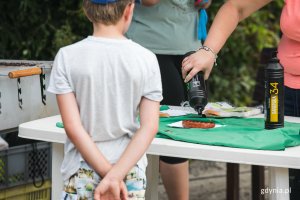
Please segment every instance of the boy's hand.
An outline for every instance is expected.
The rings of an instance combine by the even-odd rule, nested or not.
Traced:
[[[125,184],[123,181],[119,181],[117,178],[109,177],[104,177],[101,181],[100,183],[95,190],[94,197],[95,200],[127,200],[128,195],[127,193],[127,189]]]

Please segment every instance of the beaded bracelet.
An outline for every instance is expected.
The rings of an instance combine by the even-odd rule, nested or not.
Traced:
[[[212,53],[214,57],[214,66],[217,66],[217,62],[216,61],[218,57],[217,55],[210,47],[206,46],[201,46],[198,50],[204,49],[202,50],[204,50]]]

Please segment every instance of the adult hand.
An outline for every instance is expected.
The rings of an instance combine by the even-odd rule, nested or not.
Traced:
[[[95,190],[94,197],[95,200],[127,200],[128,195],[126,186],[124,182],[122,181],[117,180],[119,179],[108,177],[104,177],[104,178],[100,183]]]
[[[211,52],[201,49],[196,52],[185,58],[184,59],[182,62],[182,76],[185,82],[187,82],[191,80],[199,71],[203,71],[204,73],[204,77],[205,81],[209,76],[215,61],[215,57]]]

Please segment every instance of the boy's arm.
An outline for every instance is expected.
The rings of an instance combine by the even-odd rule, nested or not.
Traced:
[[[65,94],[57,94],[57,100],[59,108],[64,125],[67,136],[76,147],[86,162],[103,178],[111,168],[112,166],[98,149],[97,147],[83,127],[81,121],[77,103],[75,98],[74,93],[69,93]]]
[[[250,0],[252,1],[244,0],[228,0],[220,9],[217,14],[210,29],[206,40],[205,41],[204,45],[210,48],[217,54],[223,46],[234,30],[237,26],[240,21],[246,18],[254,12],[258,10],[272,0]],[[205,74],[205,79],[207,79],[212,69],[215,58],[211,51],[200,50],[184,59],[182,65],[182,75],[186,82],[187,82],[196,74],[200,71],[203,71]]]
[[[130,170],[139,160],[144,154],[148,148],[156,134],[157,134],[159,122],[159,102],[150,100],[144,97],[143,97],[140,104],[140,127],[134,135],[131,141],[119,160],[113,167],[108,174],[113,174],[118,177],[123,179]]]
[[[119,160],[106,175],[103,180],[106,184],[105,186],[100,184],[95,191],[95,197],[100,195],[100,193],[106,192],[110,192],[114,189],[114,185],[109,186],[109,180],[117,180],[121,181],[131,169],[145,153],[157,132],[158,131],[159,117],[159,102],[153,101],[143,97],[140,104],[140,127],[134,135],[131,141],[124,152]]]

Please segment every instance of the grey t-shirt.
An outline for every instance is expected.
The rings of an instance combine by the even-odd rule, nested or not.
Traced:
[[[157,54],[174,55],[182,55],[192,50],[196,50],[201,46],[201,42],[197,38],[197,27],[199,19],[199,11],[194,5],[195,0],[161,0],[158,4],[149,7],[140,5],[137,4],[135,8],[132,22],[128,31],[126,34],[131,39]]]
[[[154,54],[133,41],[124,39],[112,39],[89,36],[88,38],[76,43],[60,49],[55,59],[50,78],[48,91],[57,94],[62,94],[74,92],[79,108],[81,120],[85,129],[90,135],[106,158],[112,163],[116,162],[130,141],[130,139],[139,127],[138,117],[139,111],[139,105],[142,97],[155,101],[162,101],[162,95],[161,78],[157,60]],[[71,142],[67,139],[65,146],[65,157],[61,168],[64,180],[68,179],[78,168],[82,159],[79,153]]]

